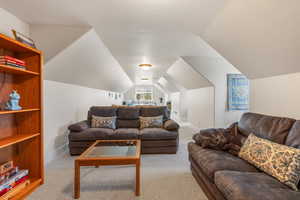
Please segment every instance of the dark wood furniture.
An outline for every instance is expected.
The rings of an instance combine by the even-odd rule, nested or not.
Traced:
[[[13,200],[22,199],[32,192],[36,188],[44,182],[43,140],[42,95],[42,71],[43,59],[42,52],[21,43],[1,34],[0,35],[0,55],[5,55],[14,57],[23,60],[27,63],[26,70],[15,67],[0,65],[0,150],[0,164],[9,160],[13,160],[16,166],[19,166],[20,169],[29,169],[29,174],[30,184],[12,198]],[[5,104],[9,98],[8,96],[14,89],[21,95],[20,103],[22,110],[14,111],[10,111],[4,110]]]
[[[80,166],[93,166],[98,167],[102,165],[135,165],[136,169],[136,183],[135,192],[136,196],[140,196],[140,168],[141,146],[141,140],[98,140],[92,144],[86,151],[82,153],[82,155],[75,160],[74,191],[74,198],[76,199],[80,198]]]

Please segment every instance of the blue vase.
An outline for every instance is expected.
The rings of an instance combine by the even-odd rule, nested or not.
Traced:
[[[23,109],[19,106],[20,96],[17,92],[17,91],[14,90],[10,95],[9,94],[10,99],[6,104],[6,108],[4,109],[9,110],[19,110]]]

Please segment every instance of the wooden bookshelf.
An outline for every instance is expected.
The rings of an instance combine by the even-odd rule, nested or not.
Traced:
[[[17,68],[5,65],[0,65],[0,164],[10,160],[14,161],[15,165],[22,169],[29,169],[29,174],[30,184],[16,194],[12,199],[15,200],[23,199],[44,182],[44,169],[43,146],[43,138],[42,91],[42,63],[43,57],[40,51],[30,47],[1,34],[0,35],[0,55],[7,55],[26,61],[26,69]],[[17,90],[21,97],[20,104],[23,110],[12,111],[8,111],[4,109],[7,101],[12,90]]]
[[[0,115],[7,114],[21,113],[25,112],[29,112],[40,111],[40,109],[23,109],[21,110],[12,111],[4,110],[0,111]]]
[[[0,65],[0,72],[5,72],[13,74],[28,75],[39,75],[39,73],[34,72],[27,70],[19,68],[9,66],[5,65]]]

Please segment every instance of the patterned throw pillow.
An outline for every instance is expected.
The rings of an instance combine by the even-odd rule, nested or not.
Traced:
[[[300,177],[300,149],[298,149],[275,143],[268,140],[256,137],[254,134],[250,134],[241,149],[238,156],[245,160],[254,165],[263,171],[279,180],[281,182],[287,185],[298,192],[297,184],[298,185]]]
[[[94,128],[103,128],[116,129],[116,117],[103,117],[92,115],[91,127]]]
[[[150,117],[140,117],[140,129],[147,128],[161,128],[163,125],[163,116],[161,115],[162,116]]]

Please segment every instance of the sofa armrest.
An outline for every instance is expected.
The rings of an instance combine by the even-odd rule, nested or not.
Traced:
[[[89,128],[90,128],[89,124],[87,120],[83,120],[85,121],[81,121],[73,124],[68,127],[69,130],[75,132],[80,132],[85,130]]]
[[[178,123],[173,120],[170,119],[170,120],[165,121],[163,125],[163,128],[170,131],[177,131],[179,128],[180,127]]]

